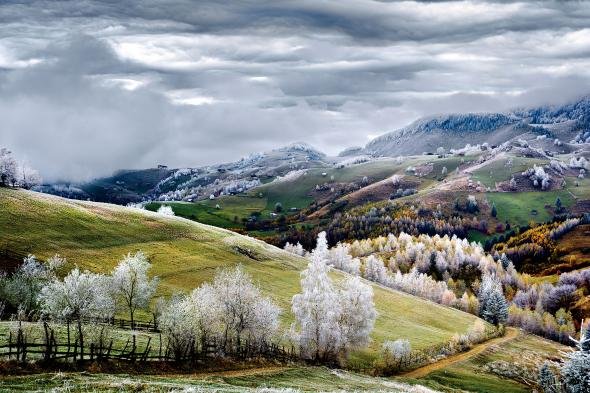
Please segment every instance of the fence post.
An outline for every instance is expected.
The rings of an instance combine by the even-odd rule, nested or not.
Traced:
[[[158,357],[161,362],[162,358],[162,335],[160,332],[159,337],[159,352]]]
[[[10,330],[9,334],[8,351],[8,360],[12,359],[11,358],[12,352],[12,333]]]
[[[49,329],[48,325],[46,321],[45,320],[43,324],[44,328],[45,340],[46,349],[45,347],[44,359],[47,363],[49,361],[51,357],[51,353],[52,349],[50,336],[49,333]]]

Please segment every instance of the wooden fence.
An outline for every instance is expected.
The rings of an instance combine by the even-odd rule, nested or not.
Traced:
[[[137,336],[133,333],[122,348],[115,347],[112,339],[103,339],[97,343],[93,342],[88,345],[81,344],[77,337],[72,339],[68,329],[67,337],[59,341],[53,329],[45,322],[43,328],[44,333],[43,342],[33,342],[29,340],[24,330],[20,325],[15,333],[9,332],[8,343],[0,346],[0,359],[9,360],[14,360],[21,363],[34,360],[48,363],[59,362],[102,361],[111,360],[133,362],[144,362],[153,361],[198,364],[222,355],[227,357],[241,360],[259,358],[274,359],[282,361],[292,361],[297,359],[297,355],[293,347],[289,349],[273,344],[253,345],[247,342],[237,348],[233,348],[231,343],[226,343],[223,348],[215,342],[199,345],[193,342],[188,343],[180,352],[163,343],[161,332],[155,349],[152,345],[152,336],[147,336],[147,342],[140,345],[137,342]]]

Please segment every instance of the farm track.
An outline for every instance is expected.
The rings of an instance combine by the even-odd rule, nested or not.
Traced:
[[[511,341],[517,338],[520,333],[518,329],[512,328],[507,328],[507,332],[504,336],[489,340],[483,343],[477,345],[468,351],[448,357],[442,360],[408,372],[401,375],[402,377],[409,378],[421,378],[435,371],[439,370],[457,363],[465,361],[482,354],[487,351],[496,351],[500,345]]]

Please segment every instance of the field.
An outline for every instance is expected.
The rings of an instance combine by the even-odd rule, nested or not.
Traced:
[[[209,369],[192,373],[166,373],[140,372],[109,374],[99,368],[96,373],[65,372],[0,377],[0,391],[52,390],[58,392],[106,391],[121,392],[141,391],[152,392],[179,391],[216,392],[250,392],[271,393],[278,391],[286,393],[303,392],[379,391],[386,392],[431,392],[421,386],[444,392],[471,391],[498,393],[517,393],[531,391],[538,367],[547,359],[558,359],[567,348],[541,338],[514,330],[506,339],[498,339],[495,345],[479,344],[485,348],[474,355],[469,352],[448,358],[448,365],[443,368],[432,367],[433,371],[418,370],[423,376],[417,377],[401,376],[394,379],[373,377],[356,373],[317,367],[307,367],[295,365],[282,365],[270,362],[257,364],[236,364],[230,372],[212,365]]]
[[[153,262],[153,273],[161,278],[159,293],[166,296],[179,291],[187,291],[212,278],[217,268],[242,264],[255,280],[284,310],[283,318],[285,327],[291,323],[290,300],[299,290],[299,272],[306,265],[304,260],[260,241],[224,230],[176,217],[166,217],[150,212],[103,204],[75,201],[19,190],[0,189],[0,227],[6,228],[0,235],[0,253],[5,250],[20,254],[33,253],[44,260],[56,252],[67,258],[70,266],[76,265],[93,271],[108,272],[127,252],[144,251]],[[456,332],[466,332],[477,318],[471,315],[405,294],[374,286],[375,300],[379,315],[373,335],[373,342],[367,350],[354,353],[349,361],[352,368],[370,368],[383,341],[404,338],[410,339],[414,350],[445,342]],[[336,279],[342,276],[334,273]]]
[[[474,171],[472,175],[473,180],[478,181],[485,185],[495,189],[496,183],[508,181],[510,180],[513,174],[519,174],[534,165],[547,164],[547,160],[533,158],[519,157],[510,157],[512,159],[512,166],[508,166],[506,165],[509,159],[510,158],[506,156],[502,158],[499,157],[495,160]]]
[[[429,393],[433,391],[417,386],[413,386],[389,379],[372,377],[360,374],[318,367],[280,366],[271,364],[263,367],[249,368],[226,372],[211,372],[200,374],[182,374],[165,376],[130,374],[87,374],[75,373],[39,374],[28,376],[12,376],[0,377],[0,392],[36,391],[69,392],[85,392],[90,391],[113,392],[170,392],[228,393],[247,392],[270,393],[325,392],[341,392],[345,391]]]
[[[526,225],[533,221],[538,223],[550,221],[552,216],[551,211],[545,206],[549,206],[553,210],[557,198],[560,198],[564,207],[571,206],[574,202],[574,198],[566,191],[561,190],[557,191],[539,191],[512,193],[508,192],[502,192],[486,193],[486,197],[490,204],[495,203],[497,210],[497,219],[501,221],[507,220],[512,225]]]
[[[252,213],[264,210],[266,206],[266,200],[258,197],[250,197],[242,195],[236,196],[226,196],[213,200],[205,200],[193,203],[187,202],[169,202],[163,203],[157,202],[153,202],[146,205],[146,209],[156,211],[162,204],[171,206],[175,214],[179,216],[199,222],[223,228],[238,228],[243,226],[241,219],[249,217]],[[219,210],[216,206],[219,205]]]
[[[518,393],[531,391],[537,376],[538,368],[546,359],[556,359],[560,357],[560,351],[567,351],[567,348],[554,342],[521,332],[516,338],[503,344],[491,347],[482,353],[464,361],[455,363],[443,369],[435,371],[423,378],[415,381],[419,383],[437,390],[453,389],[494,393]]]

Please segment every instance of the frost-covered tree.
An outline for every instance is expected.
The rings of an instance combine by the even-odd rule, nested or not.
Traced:
[[[158,208],[157,213],[160,214],[168,216],[173,216],[175,215],[173,210],[171,206],[166,205],[162,205]]]
[[[411,353],[411,346],[410,342],[406,339],[398,339],[394,341],[387,341],[383,343],[382,350],[382,356],[386,367],[389,368],[399,369],[402,368],[409,357]]]
[[[23,164],[18,170],[18,185],[23,188],[30,189],[37,185],[41,184],[42,180],[37,170],[33,169],[28,166]]]
[[[330,268],[327,264],[325,256],[327,247],[325,243],[325,233],[321,233],[318,237],[318,247],[312,252],[308,266],[301,274],[302,278],[301,282],[302,292],[294,296],[292,300],[292,310],[296,319],[297,339],[299,344],[301,356],[308,359],[323,360],[334,357],[341,344],[341,334],[338,323],[341,311],[339,305],[337,293],[328,274]]]
[[[237,348],[241,348],[243,342],[249,337],[264,341],[278,329],[278,319],[281,311],[270,299],[263,297],[259,288],[253,284],[250,276],[239,265],[235,270],[222,270],[217,273],[212,286],[219,305],[219,318],[222,325],[223,336],[222,340],[227,350],[231,350],[230,343]],[[266,328],[269,331],[263,332]]]
[[[5,276],[2,281],[2,293],[3,301],[13,308],[28,316],[39,309],[39,301],[38,297],[42,287],[53,277],[53,272],[45,265],[39,262],[34,255],[29,255],[23,259],[23,262],[11,276]]]
[[[247,339],[251,348],[255,347],[262,348],[275,337],[279,327],[280,308],[274,304],[270,298],[262,296],[260,289],[253,284],[249,275],[240,266],[235,269],[218,270],[212,284],[205,283],[185,297],[174,297],[164,309],[159,319],[161,328],[168,344],[169,349],[177,360],[194,350],[198,351],[209,345],[216,345],[218,351],[225,353],[234,353],[242,348]]]
[[[496,280],[496,278],[491,275],[484,275],[479,292],[479,303],[480,307],[479,314],[483,319],[493,324],[497,325],[505,323],[508,318],[508,304],[504,296],[500,282]]]
[[[39,297],[42,310],[46,315],[58,320],[80,321],[84,318],[109,318],[114,313],[114,302],[109,292],[109,277],[102,275],[93,273],[86,271],[82,272],[76,267],[62,280],[55,278],[46,284],[41,290]]]
[[[556,393],[560,391],[557,387],[557,381],[556,377],[551,368],[548,362],[545,362],[539,369],[538,381],[539,385],[544,393]]]
[[[0,185],[4,186],[8,186],[14,183],[16,179],[17,175],[17,170],[18,166],[16,161],[12,155],[11,151],[5,148],[0,148]]]
[[[113,293],[119,307],[126,310],[129,314],[132,326],[134,325],[135,319],[135,314],[137,309],[144,309],[148,307],[150,301],[156,290],[159,281],[157,277],[150,280],[148,276],[148,272],[151,266],[145,254],[140,251],[132,255],[130,253],[121,260],[118,265],[113,271],[111,275],[112,289]]]
[[[515,178],[511,176],[510,185],[511,190],[516,190],[517,188],[517,183]]]
[[[522,176],[528,177],[533,183],[533,187],[539,187],[543,190],[549,189],[551,181],[551,177],[545,170],[542,166],[533,165],[533,168],[528,169],[522,173]]]
[[[350,254],[350,248],[347,244],[339,243],[336,247],[330,249],[328,259],[329,257],[329,263],[337,269],[341,270],[354,275],[360,275],[360,260],[357,258],[353,258]]]
[[[296,245],[290,244],[292,243],[287,242],[284,247],[284,250],[293,254],[301,256],[304,256],[306,252],[302,245],[298,241]]]
[[[328,275],[330,258],[324,232],[318,235],[317,247],[313,250],[307,269],[302,272],[302,293],[295,295],[292,301],[292,308],[296,321],[293,327],[302,357],[317,360],[334,360],[339,353],[346,353],[349,349],[361,347],[367,344],[373,327],[376,314],[374,306],[372,289],[355,277],[346,280],[341,289],[336,288]]]
[[[196,343],[197,340],[194,334],[194,330],[193,321],[190,314],[190,303],[185,297],[179,296],[174,296],[165,306],[159,319],[158,325],[166,340],[168,350],[176,361],[181,361],[184,356],[188,354]]]
[[[589,327],[582,323],[579,340],[573,340],[576,345],[576,351],[570,352],[566,354],[567,359],[561,369],[562,378],[565,386],[565,390],[569,393],[586,393],[590,392],[590,336],[588,332]]]
[[[81,349],[80,357],[83,358],[84,344],[84,336],[82,326],[83,319],[94,318],[107,319],[113,316],[114,310],[114,303],[109,291],[109,278],[103,275],[86,272],[80,272],[79,268],[75,268],[62,280],[55,278],[43,287],[39,296],[42,312],[53,319],[63,321],[73,321],[77,323],[79,344]]]
[[[363,275],[365,279],[379,283],[385,283],[387,279],[387,270],[381,258],[371,255],[365,259]]]
[[[369,344],[370,340],[370,334],[373,329],[377,314],[373,300],[373,293],[372,288],[368,285],[363,283],[359,277],[351,277],[346,282],[343,289],[340,293],[339,300],[341,305],[339,322],[341,334],[342,348],[346,353],[351,349],[360,348]]]

